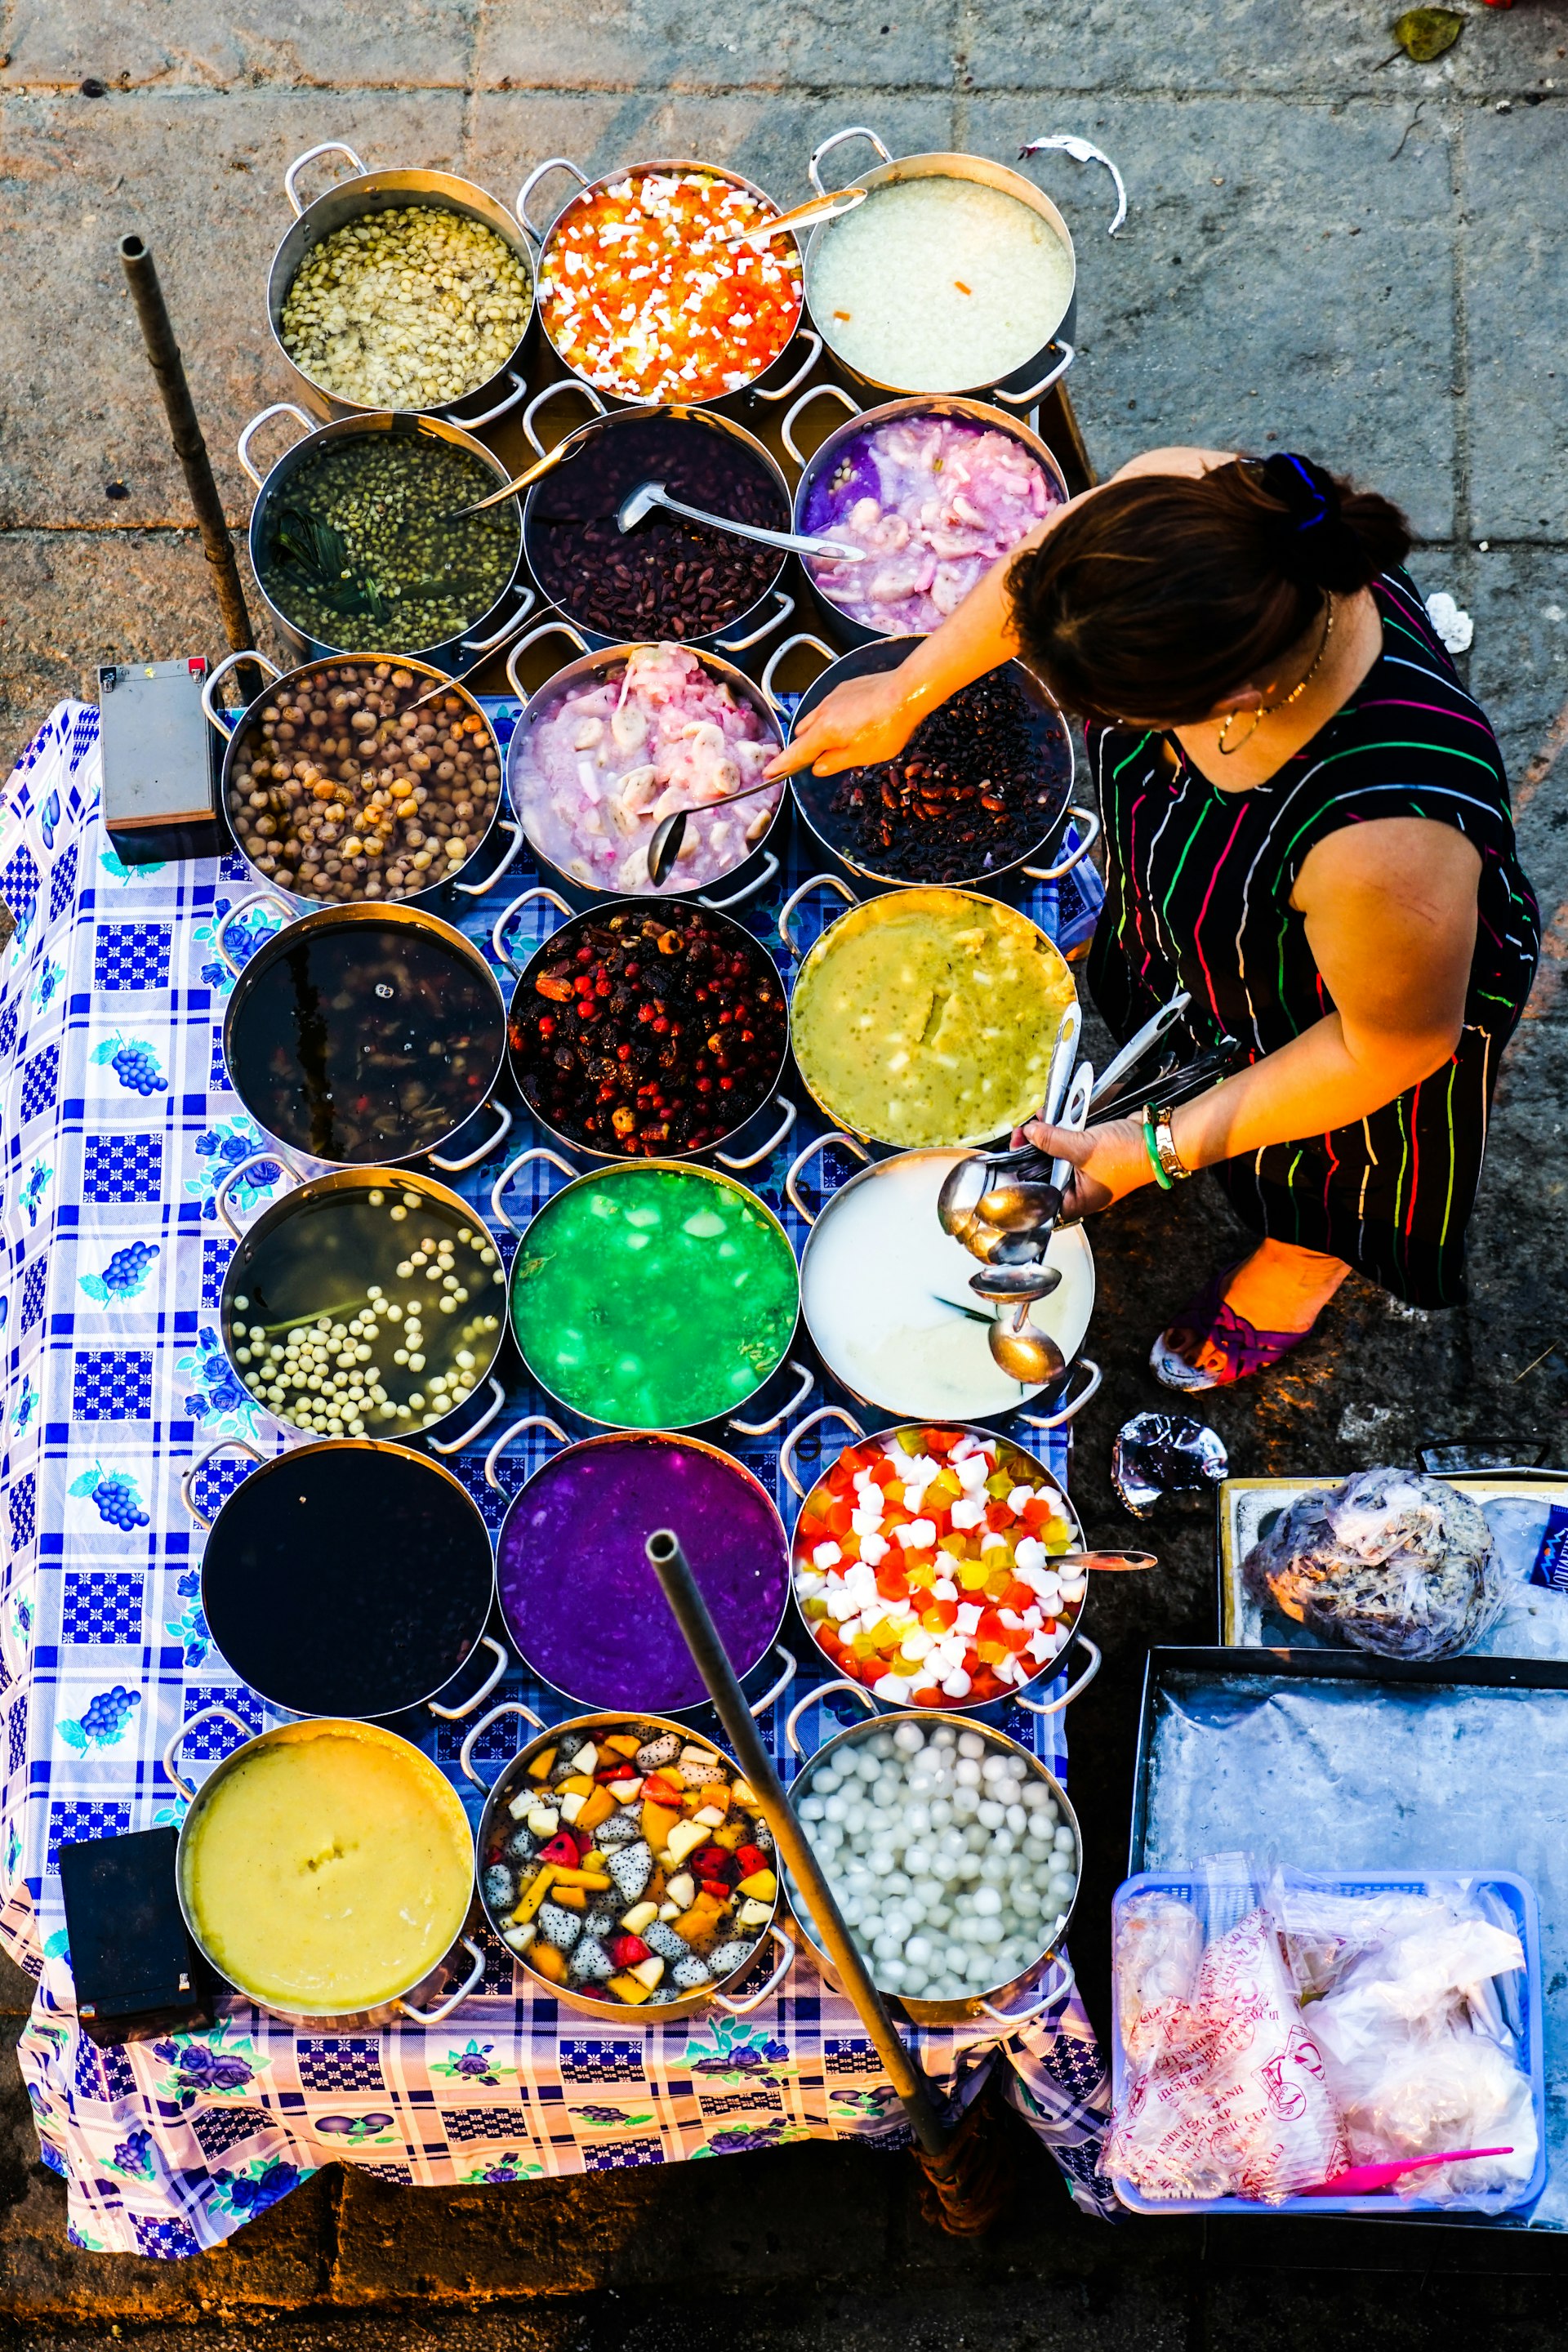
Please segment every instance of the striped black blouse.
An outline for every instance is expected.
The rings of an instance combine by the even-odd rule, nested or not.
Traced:
[[[1190,765],[1174,738],[1107,728],[1089,734],[1107,841],[1108,892],[1088,966],[1091,992],[1113,1032],[1124,1038],[1179,985],[1215,1033],[1238,1035],[1257,1059],[1284,1045],[1333,1008],[1290,895],[1312,845],[1341,827],[1379,817],[1418,815],[1458,827],[1480,852],[1479,920],[1460,1045],[1449,1064],[1357,1125],[1268,1148],[1214,1170],[1240,1217],[1255,1232],[1340,1256],[1405,1302],[1430,1307],[1462,1298],[1464,1231],[1479,1179],[1499,1057],[1521,1014],[1533,978],[1541,932],[1535,899],[1518,861],[1505,772],[1492,728],[1462,685],[1408,575],[1395,570],[1373,583],[1384,624],[1383,653],[1344,708],[1268,782],[1245,793],[1220,790]]]

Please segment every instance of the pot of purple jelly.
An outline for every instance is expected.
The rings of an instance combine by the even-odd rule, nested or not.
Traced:
[[[795,1657],[776,1644],[790,1595],[788,1540],[775,1502],[745,1465],[706,1441],[659,1433],[612,1433],[568,1445],[531,1475],[510,1503],[495,1545],[501,1612],[526,1668],[580,1708],[676,1715],[706,1704],[706,1687],[647,1564],[647,1533],[667,1525],[678,1531],[736,1674],[743,1681],[767,1664],[768,1687],[752,1702],[759,1714],[785,1690],[795,1670]],[[507,1431],[491,1450],[485,1475],[495,1486],[494,1465],[514,1431]]]

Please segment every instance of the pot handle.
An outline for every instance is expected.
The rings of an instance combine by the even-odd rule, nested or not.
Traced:
[[[230,1210],[228,1197],[231,1188],[250,1171],[260,1165],[276,1161],[297,1184],[304,1181],[278,1147],[268,1147],[252,1154],[226,1175],[215,1194],[215,1206],[217,1215],[237,1241],[243,1237],[243,1232]]]
[[[521,853],[524,837],[522,827],[512,818],[500,818],[500,829],[510,835],[510,844],[500,862],[483,880],[472,884],[458,882],[453,885],[454,890],[461,895],[479,896],[488,893],[509,871]]]
[[[754,1719],[763,1716],[784,1694],[794,1679],[798,1668],[798,1662],[791,1652],[779,1643],[773,1650],[774,1659],[784,1660],[784,1671],[768,1691],[756,1700],[747,1702],[749,1712]]]
[[[1031,1700],[1016,1690],[1012,1695],[1016,1704],[1035,1715],[1045,1717],[1060,1713],[1092,1683],[1099,1672],[1102,1662],[1102,1654],[1098,1645],[1087,1635],[1079,1633],[1073,1637],[1089,1654],[1089,1663],[1084,1671],[1061,1696],[1051,1702],[1044,1704]]]
[[[837,1420],[848,1429],[858,1440],[865,1436],[864,1429],[845,1408],[830,1403],[818,1408],[796,1424],[780,1445],[778,1470],[797,1499],[804,1501],[807,1490],[800,1483],[795,1471],[795,1451],[799,1439],[810,1430],[829,1420]]]
[[[784,383],[775,388],[752,387],[752,396],[760,402],[775,403],[786,399],[799,389],[820,356],[823,346],[821,336],[808,327],[800,331],[802,342],[810,347],[805,358]]]
[[[1020,870],[1031,879],[1039,882],[1054,882],[1072,871],[1090,852],[1101,835],[1101,821],[1098,813],[1079,804],[1070,803],[1066,813],[1083,828],[1080,843],[1063,860],[1047,870],[1026,866]]]
[[[219,680],[241,663],[250,662],[269,672],[274,682],[282,677],[283,672],[264,655],[252,647],[229,653],[206,675],[200,698],[204,714],[226,742],[233,738],[234,730],[218,712],[214,691]]]
[[[465,654],[485,656],[500,650],[521,629],[537,604],[537,596],[533,588],[530,586],[521,589],[522,600],[517,610],[502,626],[490,636],[483,639],[465,638],[461,641],[461,651]]]
[[[489,1381],[490,1401],[479,1418],[461,1436],[446,1441],[429,1440],[431,1451],[438,1455],[447,1456],[463,1450],[469,1445],[489,1428],[505,1404],[505,1391],[501,1383],[492,1376]]]
[[[507,1672],[510,1663],[509,1653],[503,1645],[489,1633],[481,1635],[479,1645],[491,1651],[494,1664],[477,1691],[464,1704],[450,1707],[431,1701],[427,1703],[428,1713],[443,1721],[465,1720],[490,1696]]]
[[[518,657],[535,643],[552,633],[563,635],[584,655],[589,650],[586,640],[573,624],[558,617],[552,617],[541,623],[513,645],[506,664],[506,677],[513,692],[526,711],[530,698],[521,683],[517,669]]]
[[[1058,338],[1049,347],[1062,354],[1054,366],[1035,384],[1021,392],[1009,392],[997,387],[994,391],[994,398],[1010,406],[1020,408],[1031,407],[1065,375],[1076,358],[1076,346]]]
[[[1098,1391],[1102,1383],[1103,1376],[1100,1365],[1092,1359],[1079,1357],[1077,1368],[1088,1371],[1089,1379],[1081,1391],[1064,1410],[1046,1417],[1020,1414],[1020,1418],[1030,1427],[1046,1431],[1053,1430],[1070,1423]]]
[[[337,152],[347,156],[354,167],[351,176],[365,176],[369,168],[347,143],[339,140],[329,140],[305,151],[295,158],[285,173],[283,185],[296,218],[300,217],[306,208],[299,195],[296,184],[298,175],[304,165],[324,154]]]
[[[770,1924],[768,1933],[781,1948],[784,1956],[774,1971],[755,1993],[737,1999],[717,1991],[712,1996],[713,2002],[733,2016],[746,2016],[775,1995],[795,1963],[797,1954],[793,1939],[775,1922]]]
[[[856,894],[836,874],[823,873],[811,877],[800,885],[784,901],[778,917],[778,929],[781,940],[792,955],[798,957],[801,952],[790,927],[790,919],[806,897],[818,888],[834,889],[851,908],[858,903]]]
[[[494,1443],[486,1456],[483,1474],[486,1485],[499,1491],[500,1484],[496,1466],[502,1454],[514,1438],[528,1428],[542,1427],[562,1444],[569,1443],[567,1433],[550,1417],[541,1414],[528,1414],[512,1423]]]
[[[512,411],[527,397],[528,388],[524,378],[514,372],[509,371],[510,390],[495,405],[475,416],[466,416],[450,410],[447,411],[452,422],[466,431],[474,432],[493,423]]]
[[[476,1150],[462,1157],[447,1158],[430,1152],[429,1157],[431,1165],[446,1172],[461,1172],[478,1164],[489,1156],[512,1130],[513,1119],[510,1110],[502,1103],[491,1103],[500,1122],[493,1131]]]
[[[786,1369],[797,1375],[800,1383],[794,1396],[767,1419],[756,1423],[748,1423],[734,1417],[726,1424],[731,1433],[745,1436],[769,1434],[780,1427],[807,1399],[813,1385],[813,1375],[809,1370],[795,1360],[789,1360]]]
[[[602,416],[606,413],[605,403],[592,385],[576,377],[568,377],[549,383],[530,401],[521,419],[523,431],[537,457],[542,457],[547,454],[545,446],[534,429],[534,419],[539,410],[563,393],[574,393],[584,398],[596,416]]]
[[[728,910],[749,900],[769,887],[779,872],[779,862],[771,851],[763,854],[763,865],[752,880],[735,892],[721,899],[700,895],[698,903],[712,912]]]
[[[836,1690],[851,1692],[862,1702],[868,1715],[875,1716],[879,1713],[875,1701],[860,1684],[842,1677],[816,1685],[804,1696],[791,1711],[786,1720],[785,1734],[788,1746],[795,1756],[804,1759],[807,1755],[798,1737],[797,1727],[800,1717],[808,1706]]]
[[[237,964],[227,950],[226,937],[229,926],[242,913],[260,904],[270,904],[280,910],[285,926],[295,919],[292,908],[280,894],[270,888],[264,888],[251,894],[230,908],[215,927],[214,943],[221,959],[237,979],[241,975],[244,966]]]
[[[833,134],[815,150],[808,163],[808,176],[816,194],[825,197],[830,193],[825,186],[820,176],[820,166],[829,153],[837,147],[856,138],[863,138],[872,145],[882,163],[890,163],[895,160],[876,131],[865,126],[853,126]]]
[[[733,1171],[743,1171],[752,1169],[769,1158],[792,1132],[798,1115],[795,1103],[783,1096],[776,1096],[774,1101],[784,1113],[780,1123],[764,1143],[746,1155],[732,1155],[721,1151],[715,1153],[717,1163]]]
[[[1030,141],[1020,152],[1020,160],[1043,152],[1061,150],[1079,163],[1099,163],[1110,173],[1117,196],[1117,205],[1106,234],[1113,237],[1118,234],[1125,219],[1127,209],[1127,195],[1122,177],[1116,164],[1102,150],[1076,134],[1058,133]]]
[[[210,1461],[225,1452],[236,1452],[248,1455],[259,1465],[270,1459],[244,1438],[228,1437],[220,1439],[188,1465],[180,1481],[181,1498],[191,1517],[204,1529],[210,1529],[214,1522],[195,1503],[192,1490],[195,1476]]]
[[[804,469],[810,460],[799,449],[795,440],[793,429],[797,420],[816,400],[826,394],[840,402],[849,415],[858,415],[860,412],[858,401],[845,388],[831,381],[824,381],[805,389],[781,422],[780,437],[783,446],[795,464]]]
[[[515,1173],[531,1160],[543,1160],[548,1161],[572,1181],[581,1172],[548,1147],[535,1146],[528,1149],[514,1158],[501,1172],[492,1189],[490,1199],[491,1211],[496,1220],[513,1234],[521,1235],[525,1229],[516,1224],[501,1204],[505,1189]]]
[[[835,1130],[816,1139],[798,1154],[785,1176],[784,1190],[787,1200],[809,1229],[815,1226],[816,1218],[806,1207],[799,1193],[798,1180],[803,1170],[814,1157],[829,1144],[841,1144],[864,1163],[869,1164],[870,1154],[857,1139],[842,1130]]]
[[[264,476],[258,472],[249,457],[249,446],[253,436],[263,424],[273,417],[287,415],[298,420],[307,436],[318,429],[318,422],[291,402],[280,402],[268,406],[255,415],[241,431],[237,446],[237,454],[242,468],[258,489],[263,487]]]
[[[792,615],[795,610],[795,600],[782,590],[776,592],[777,601],[776,609],[761,625],[743,636],[729,638],[714,638],[715,650],[729,655],[750,649],[761,642]]]
[[[787,654],[799,646],[809,646],[823,654],[829,666],[839,657],[834,649],[820,637],[810,632],[797,632],[783,641],[772,653],[763,669],[760,682],[762,692],[776,711],[778,707],[773,691],[773,678],[778,665]]]
[[[393,2005],[413,2022],[428,2027],[442,2023],[473,1992],[482,1979],[485,1967],[485,1955],[482,1948],[472,1937],[465,1936],[462,1940],[464,1949],[470,1955],[472,1964],[465,1979],[453,1992],[430,2010],[422,2010],[399,1998]]]
[[[477,1787],[488,1794],[494,1782],[486,1782],[474,1767],[473,1748],[479,1738],[496,1722],[509,1714],[519,1715],[536,1729],[543,1733],[548,1727],[526,1704],[518,1700],[504,1700],[470,1727],[464,1738],[459,1752],[459,1764],[466,1777]]]
[[[186,1736],[202,1723],[217,1720],[226,1721],[238,1728],[247,1741],[254,1737],[251,1727],[231,1708],[222,1703],[212,1703],[199,1709],[175,1729],[163,1749],[162,1760],[164,1772],[187,1802],[195,1801],[196,1788],[183,1777],[174,1760]]]
[[[984,1999],[979,2004],[982,2013],[1011,2030],[1020,2028],[1033,2021],[1072,1991],[1076,1981],[1073,1969],[1063,1958],[1056,1957],[1050,1963],[1051,1968],[1061,1970],[1060,1979],[1026,2010],[1011,2013],[1000,2011]]]
[[[537,226],[527,211],[528,201],[538,184],[552,171],[563,170],[576,180],[580,190],[585,190],[590,184],[588,177],[571,158],[557,156],[546,160],[533,169],[521,184],[513,206],[513,212],[520,225],[542,246],[549,232]]]
[[[555,891],[544,886],[536,886],[521,893],[510,902],[497,918],[491,932],[491,947],[498,960],[516,977],[520,977],[524,967],[514,960],[503,942],[505,930],[514,916],[526,905],[534,900],[543,900],[558,910],[563,919],[570,919],[574,911],[566,901]]]

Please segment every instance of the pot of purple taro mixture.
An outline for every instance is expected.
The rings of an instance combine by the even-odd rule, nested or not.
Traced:
[[[738,1677],[760,1668],[776,1642],[789,1598],[788,1542],[776,1505],[754,1475],[732,1457],[700,1439],[654,1433],[616,1433],[569,1444],[528,1480],[509,1505],[496,1544],[499,1596],[503,1617],[527,1668],[582,1708],[675,1714],[704,1705],[706,1688],[647,1567],[645,1547],[649,1531],[668,1525],[677,1529]],[[777,1647],[772,1685],[752,1705],[759,1715],[787,1687],[796,1666],[791,1653]],[[496,1462],[521,1423],[502,1434],[486,1460],[486,1480],[497,1487]]]

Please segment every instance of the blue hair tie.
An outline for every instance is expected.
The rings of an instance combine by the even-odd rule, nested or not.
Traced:
[[[1271,455],[1262,466],[1264,486],[1283,503],[1293,517],[1297,532],[1313,530],[1339,518],[1339,499],[1331,477],[1310,460],[1295,453],[1282,452]]]

